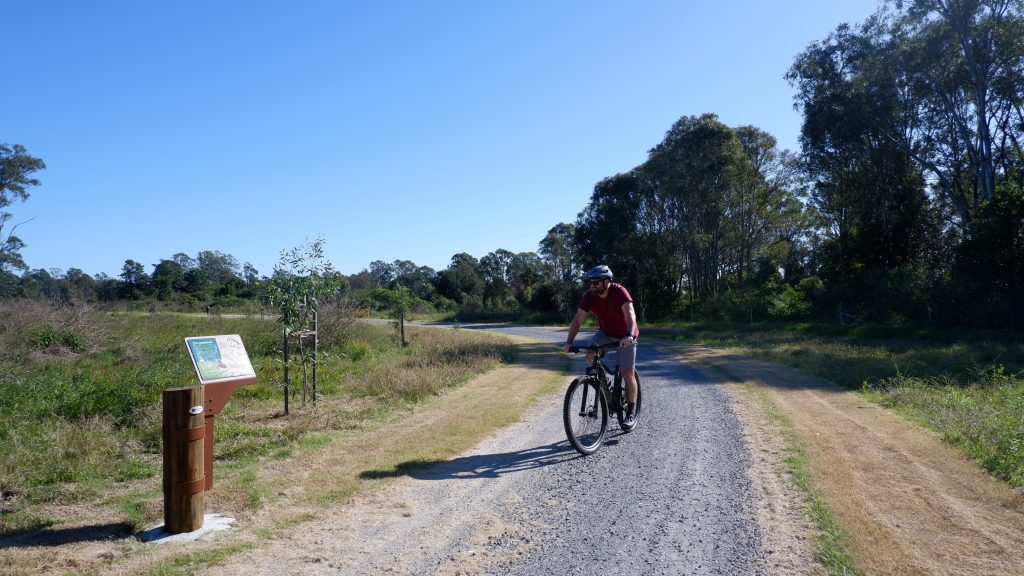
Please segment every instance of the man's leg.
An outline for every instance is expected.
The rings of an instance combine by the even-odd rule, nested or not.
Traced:
[[[624,368],[622,371],[625,384],[625,391],[626,401],[630,403],[635,403],[637,398],[637,390],[636,373],[635,368]]]
[[[637,398],[637,387],[635,366],[637,346],[636,341],[629,345],[618,349],[618,356],[617,360],[619,364],[625,385],[625,395],[627,403],[635,403]]]

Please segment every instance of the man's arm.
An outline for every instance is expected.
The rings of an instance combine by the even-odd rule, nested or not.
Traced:
[[[570,325],[566,341],[563,346],[563,351],[567,353],[569,352],[569,348],[572,344],[582,324],[588,313],[587,311],[578,308],[577,312]]]
[[[620,340],[620,346],[626,346],[634,341],[633,337],[636,327],[636,317],[634,308],[632,302],[627,302],[621,306],[625,317],[627,332],[627,336]]]

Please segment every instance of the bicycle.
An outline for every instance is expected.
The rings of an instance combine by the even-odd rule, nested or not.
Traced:
[[[615,413],[621,429],[626,433],[634,430],[639,421],[642,400],[639,371],[636,373],[637,393],[633,419],[627,422],[625,392],[621,370],[617,364],[613,371],[604,361],[605,352],[618,346],[617,341],[602,346],[570,347],[570,353],[577,353],[582,350],[594,352],[594,365],[588,368],[585,376],[578,377],[571,382],[566,392],[563,408],[563,420],[568,440],[575,450],[584,455],[590,455],[597,451],[603,444],[608,427],[609,410]]]

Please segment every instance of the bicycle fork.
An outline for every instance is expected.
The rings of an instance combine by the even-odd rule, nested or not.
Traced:
[[[583,391],[579,416],[582,417],[596,418],[597,416],[599,398],[597,393],[594,394],[593,403],[592,407],[588,397],[591,391],[591,386],[583,384]]]

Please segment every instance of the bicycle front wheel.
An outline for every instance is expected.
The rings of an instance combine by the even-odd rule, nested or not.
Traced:
[[[608,408],[607,401],[596,379],[581,377],[572,382],[566,392],[563,408],[563,419],[567,438],[575,450],[584,455],[589,455],[598,450],[603,442],[608,426]]]

